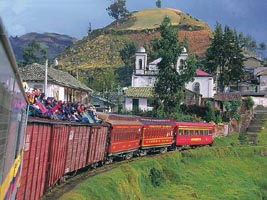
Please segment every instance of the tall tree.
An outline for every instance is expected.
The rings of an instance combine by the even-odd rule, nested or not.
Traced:
[[[156,3],[157,8],[161,8],[161,0],[157,0]]]
[[[134,65],[136,49],[137,48],[135,43],[132,41],[125,43],[123,48],[121,49],[119,53],[120,53],[120,57],[126,66],[132,66]]]
[[[241,42],[235,30],[230,29],[229,25],[225,27],[223,31],[221,24],[217,23],[214,33],[214,37],[213,37],[211,46],[207,49],[206,56],[207,69],[210,74],[216,75],[216,79],[218,84],[218,90],[223,92],[224,87],[235,83],[243,78],[243,66],[244,56],[242,52]]]
[[[116,78],[116,74],[114,73],[114,69],[113,69],[109,67],[104,67],[106,68],[98,68],[94,69],[93,74],[92,86],[93,89],[103,94],[107,94],[111,92],[112,91],[116,91],[117,85]]]
[[[28,45],[27,47],[22,49],[23,53],[23,58],[22,62],[20,62],[19,66],[24,66],[29,64],[38,63],[44,63],[47,57],[47,50],[43,47],[42,47],[40,43],[39,44],[36,40],[32,40]]]
[[[113,0],[113,3],[107,8],[105,9],[108,11],[108,15],[115,19],[116,20],[117,20],[128,15],[129,13],[129,12],[126,7],[126,0]]]
[[[192,80],[195,74],[195,61],[194,57],[189,57],[177,71],[176,66],[178,57],[181,53],[184,47],[179,43],[177,31],[172,28],[170,19],[167,17],[165,17],[160,27],[161,38],[152,41],[152,48],[156,55],[162,59],[158,65],[159,71],[156,80],[154,91],[155,92],[154,96],[155,100],[154,105],[154,110],[159,111],[164,115],[162,117],[167,116],[165,117],[173,118],[174,116],[179,110],[183,94],[183,90],[186,83]]]

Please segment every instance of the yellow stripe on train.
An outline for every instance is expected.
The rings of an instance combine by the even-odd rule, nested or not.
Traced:
[[[191,138],[191,141],[201,141],[201,138]]]
[[[17,175],[19,171],[18,171],[21,164],[22,157],[22,153],[19,153],[18,157],[17,157],[12,166],[10,169],[10,170],[5,179],[3,182],[3,183],[0,187],[0,199],[4,199],[5,195],[6,195],[8,190],[11,185],[13,180]]]

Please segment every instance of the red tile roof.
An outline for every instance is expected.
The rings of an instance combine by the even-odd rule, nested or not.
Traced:
[[[210,74],[202,70],[198,69],[196,71],[197,76],[212,76]]]

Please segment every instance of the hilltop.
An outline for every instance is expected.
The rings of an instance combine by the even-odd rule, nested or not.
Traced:
[[[49,59],[51,59],[58,55],[58,54],[62,53],[65,48],[74,44],[77,39],[69,36],[55,33],[46,33],[40,34],[42,33],[37,33],[31,32],[33,33],[28,33],[23,35],[19,37],[18,36],[12,37],[9,38],[16,58],[17,60],[21,60],[22,58],[22,48],[24,48],[33,40],[35,40],[47,49],[47,54]]]
[[[159,27],[164,17],[169,16],[174,27],[177,28],[179,35],[179,40],[183,41],[184,37],[188,37],[189,53],[195,53],[202,57],[210,43],[210,38],[212,31],[207,24],[193,17],[178,10],[169,8],[156,8],[152,9],[149,9],[133,12],[129,17],[118,20],[101,29],[97,29],[89,32],[87,36],[77,42],[73,45],[69,47],[58,57],[59,63],[62,67],[68,70],[78,65],[80,69],[91,69],[97,67],[123,65],[122,61],[119,56],[119,52],[123,47],[124,43],[128,41],[134,41],[137,46],[148,46],[151,40],[160,36]]]

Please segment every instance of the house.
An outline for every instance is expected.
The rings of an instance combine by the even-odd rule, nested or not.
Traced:
[[[97,111],[104,112],[118,112],[118,103],[111,100],[95,94],[92,94],[89,99],[91,104],[95,107]]]
[[[88,103],[90,92],[91,94],[92,90],[80,82],[70,74],[64,71],[58,70],[52,67],[48,67],[47,76],[47,92],[46,97],[53,97],[59,100],[70,101],[75,102],[73,101],[84,103]],[[44,84],[45,76],[45,65],[35,64],[28,65],[19,69],[19,71],[23,81],[27,83],[30,88],[37,88],[45,92],[44,88],[45,82]]]
[[[125,92],[125,109],[128,110],[138,109],[145,110],[151,110],[151,99],[153,96],[153,92],[154,84],[156,80],[156,76],[158,73],[158,63],[163,59],[159,58],[148,64],[147,61],[147,55],[146,51],[144,47],[139,47],[136,53],[135,65],[135,69],[132,76],[132,82],[131,86]],[[201,102],[201,98],[209,98],[213,97],[214,93],[214,82],[213,77],[209,74],[199,69],[196,71],[196,75],[193,82],[188,83],[184,92],[184,103],[189,104],[195,104],[199,105]],[[177,59],[176,70],[178,71],[181,64],[187,59],[188,55],[186,49],[184,48],[181,54]]]

